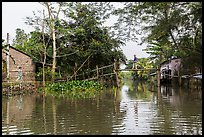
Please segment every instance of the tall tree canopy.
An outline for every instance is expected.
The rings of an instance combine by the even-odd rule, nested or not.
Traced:
[[[123,28],[120,34],[126,37],[126,39],[137,38],[136,35],[137,34],[143,35],[141,44],[147,44],[146,52],[150,53],[150,57],[159,63],[172,57],[173,56],[182,57],[192,57],[197,56],[197,64],[201,61],[202,49],[201,37],[202,35],[202,2],[128,2],[124,4],[124,8],[120,8],[114,11],[114,14],[119,16],[118,22],[116,23],[114,28],[119,29]]]
[[[54,20],[54,24],[56,43],[56,65],[58,69],[65,75],[72,74],[76,66],[75,65],[77,62],[77,69],[88,57],[88,60],[81,69],[81,73],[89,69],[95,69],[96,65],[101,66],[112,64],[114,61],[114,59],[120,60],[125,62],[126,58],[121,49],[120,48],[124,43],[118,39],[116,39],[110,36],[108,28],[102,25],[104,21],[109,15],[108,10],[112,7],[107,3],[83,3],[79,2],[75,3],[73,2],[63,3],[62,13],[60,17]],[[51,31],[49,28],[49,23],[50,17],[42,18],[40,15],[34,14],[34,17],[27,17],[27,24],[32,25],[37,29],[31,33],[26,46],[18,48],[24,48],[24,51],[33,56],[38,61],[42,62],[44,57],[44,53],[46,52],[47,56],[48,57],[46,62],[51,64],[53,56],[53,47],[52,49],[53,36]],[[41,30],[43,19],[45,22],[45,30],[43,34]],[[43,47],[43,36],[47,46],[46,51],[45,51]]]

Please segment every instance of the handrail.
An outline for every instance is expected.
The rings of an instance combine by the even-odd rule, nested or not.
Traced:
[[[142,71],[147,70],[158,70],[155,68],[146,68],[144,69],[116,69],[116,71],[141,71],[144,70]]]
[[[99,71],[100,70],[106,68],[112,67],[114,65],[112,64],[105,66],[98,68]],[[97,70],[97,69],[92,69],[94,70],[87,71],[83,73],[85,74],[91,72],[93,72]],[[77,76],[84,75],[82,74],[77,74],[79,75],[75,75]]]

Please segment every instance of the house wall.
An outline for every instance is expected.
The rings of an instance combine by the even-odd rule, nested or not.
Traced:
[[[19,66],[23,67],[21,68],[22,72],[22,81],[34,81],[35,79],[35,65],[30,57],[25,54],[22,54],[24,53],[18,51],[11,47],[10,50],[10,55],[14,58],[15,62],[15,65],[14,62],[11,58],[9,59],[10,69],[10,81],[16,81],[18,76],[18,66]],[[2,54],[2,59],[6,61],[6,55],[3,51]],[[1,80],[5,81],[5,77],[4,79]]]
[[[165,63],[161,65],[160,72],[165,68],[167,68],[171,69],[171,76],[172,78],[177,70],[178,72],[180,65],[181,67],[181,60],[179,57],[178,59],[174,59],[169,62]]]
[[[181,59],[173,59],[175,60],[171,60],[171,63],[170,61],[169,66],[172,71],[171,77],[172,76],[174,76],[176,70],[177,71],[178,71],[181,64]]]

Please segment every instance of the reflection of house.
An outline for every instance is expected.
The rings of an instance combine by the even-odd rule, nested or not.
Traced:
[[[24,81],[34,81],[35,79],[35,65],[33,61],[30,56],[23,52],[11,46],[10,45],[9,52],[10,55],[9,62],[10,81],[16,81],[18,76],[18,67],[21,67],[22,79]],[[6,63],[7,59],[6,50],[2,49],[2,62],[3,66],[2,71],[2,81],[6,81],[6,77],[7,73],[6,68]]]
[[[168,61],[163,62],[161,65],[160,71],[161,73],[161,79],[170,79],[174,76],[175,76],[179,69],[181,65],[181,58],[174,58]]]
[[[2,134],[11,134],[12,131],[16,136],[16,134],[31,133],[31,131],[29,131],[29,128],[25,126],[25,121],[32,118],[33,112],[34,108],[35,110],[36,100],[36,96],[34,95],[25,95],[21,96],[13,96],[12,99],[7,99],[3,98],[2,103]],[[20,132],[23,128],[24,130],[24,132]],[[24,129],[27,128],[26,130]],[[3,130],[4,128],[4,132]],[[5,128],[6,127],[8,128]]]

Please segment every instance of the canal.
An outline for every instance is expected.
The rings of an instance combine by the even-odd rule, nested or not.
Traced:
[[[47,95],[43,96],[38,94],[24,95],[20,95],[7,98],[8,97],[2,97],[2,135],[27,135],[31,134],[44,135],[82,135],[86,134],[93,135],[167,135],[202,135],[202,89],[197,88],[193,89],[186,88],[169,85],[162,85],[161,88],[150,88],[149,84],[145,82],[134,82],[126,79],[120,89],[112,88],[103,92],[96,99],[84,99],[76,100],[65,98],[56,98]]]

